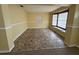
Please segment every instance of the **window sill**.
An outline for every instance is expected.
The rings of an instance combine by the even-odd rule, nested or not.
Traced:
[[[57,27],[53,27],[63,32],[65,32],[65,30]]]

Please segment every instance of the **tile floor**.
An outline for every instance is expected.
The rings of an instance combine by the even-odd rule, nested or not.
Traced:
[[[13,50],[10,52],[15,52],[28,51],[38,50],[47,49],[61,48],[65,48],[66,46],[63,42],[64,39],[57,34],[52,31],[49,29],[27,29],[21,36],[16,39],[18,40],[15,40],[15,46]]]

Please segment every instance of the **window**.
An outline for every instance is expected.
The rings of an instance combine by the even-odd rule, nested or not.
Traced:
[[[53,21],[52,20],[52,25],[53,25],[62,29],[66,29],[66,25],[67,21],[68,11],[66,11],[59,13],[55,14],[51,17],[53,17],[52,19]]]
[[[56,26],[57,20],[57,14],[53,15],[53,16],[52,20],[53,18],[52,25]]]
[[[66,27],[67,18],[68,12],[63,12],[65,13],[60,13],[58,17],[58,26],[65,29]]]

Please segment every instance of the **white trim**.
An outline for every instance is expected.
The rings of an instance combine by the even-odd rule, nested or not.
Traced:
[[[69,45],[69,47],[76,47],[76,45],[74,43],[73,45]]]
[[[15,37],[13,41],[15,41],[22,33],[28,29],[27,27],[26,29],[25,29],[21,32],[19,32],[21,33],[17,35],[16,38]]]
[[[43,28],[45,27],[28,27],[28,29],[40,29],[38,28],[45,29],[46,28],[47,30],[48,27]]]
[[[69,44],[68,43],[64,41],[64,42],[69,48]]]
[[[65,30],[62,29],[57,27],[53,27],[56,29],[60,30],[60,31],[65,33]]]
[[[70,45],[68,43],[64,42],[68,47],[75,47],[79,48],[79,45],[76,44]]]
[[[76,44],[70,45],[66,42],[63,42],[69,47],[73,47],[77,45],[74,45]]]
[[[13,45],[9,50],[10,53],[15,46],[14,43]]]
[[[2,27],[0,29],[9,29],[17,25],[19,25],[27,22],[21,22],[19,23],[13,24],[8,26]]]
[[[0,28],[1,29],[9,29],[13,27],[11,26],[6,26],[8,27],[4,27]]]
[[[13,27],[14,26],[25,23],[26,22],[20,22],[22,23],[11,24],[13,25],[7,26],[4,28],[0,28],[1,29],[9,29]],[[11,51],[14,47],[14,45],[8,50],[0,51],[0,53],[6,53],[11,52]],[[25,30],[21,32],[16,38],[17,38],[28,28],[24,29]]]
[[[79,28],[79,26],[66,26],[68,27],[75,28]]]
[[[6,51],[0,51],[0,53],[7,53],[11,51],[8,50],[4,50]]]
[[[79,45],[77,45],[75,46],[79,48]]]
[[[12,24],[12,27],[18,25],[25,23],[27,22],[18,22],[20,23]]]

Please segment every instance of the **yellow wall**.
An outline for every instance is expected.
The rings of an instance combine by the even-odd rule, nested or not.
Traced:
[[[13,40],[15,40],[18,35],[24,32],[27,28],[27,14],[23,9],[22,7],[15,5],[9,5],[9,11],[11,15],[10,18],[11,16],[11,20],[13,27],[12,28],[13,36]],[[9,19],[9,21],[10,21],[10,20]]]
[[[0,34],[2,36],[2,38],[0,38],[0,40],[3,40],[4,41],[3,43],[0,43],[2,46],[4,42],[4,45],[5,47],[0,47],[0,49],[3,49],[4,52],[4,49],[5,49],[5,51],[10,51],[14,47],[14,40],[16,40],[16,38],[21,34],[27,29],[27,15],[26,12],[19,6],[18,5],[1,5],[2,15],[3,16],[3,19],[2,20],[4,21],[4,25],[6,25],[4,26],[4,29],[1,30]],[[1,18],[1,17],[0,17]],[[3,31],[4,30],[4,31]],[[2,34],[2,35],[1,34]],[[5,39],[4,39],[5,38]],[[1,42],[1,41],[0,41]],[[6,42],[6,43],[5,43]],[[6,48],[6,49],[5,48]]]
[[[76,8],[75,12],[74,16],[75,14],[74,18],[72,30],[71,36],[71,40],[70,44],[74,44],[79,45],[79,5],[76,5],[76,6],[75,10]]]
[[[6,35],[7,38],[6,38],[8,42],[8,46],[7,49],[11,50],[9,49],[13,48],[14,44],[12,38],[12,32],[10,28],[8,28],[11,24],[12,26],[11,21],[9,10],[8,5],[1,5],[2,9],[3,17],[5,27]],[[5,37],[5,36],[4,35],[4,37]]]
[[[28,28],[48,28],[49,24],[49,13],[28,13],[28,21],[27,19],[28,24]],[[37,24],[39,23],[36,23],[36,18],[39,16],[41,16],[41,23]]]
[[[75,31],[77,31],[75,37],[76,35],[77,40],[76,43],[78,44],[76,44],[79,48],[79,3],[76,7],[76,11],[75,20],[74,22],[77,27]]]
[[[12,50],[14,46],[14,42],[20,34],[21,34],[28,28],[48,28],[49,24],[49,13],[27,13],[23,8],[18,5],[13,5],[9,4],[11,5],[5,5],[7,4],[3,5],[5,4],[1,5],[0,6],[0,29],[1,27],[0,32],[0,37],[1,35],[0,40],[0,53],[3,52],[8,52]],[[37,16],[41,16],[42,18],[41,24],[39,24],[39,26],[35,23],[35,19]]]
[[[76,5],[71,5],[69,8],[69,14],[67,23],[67,27],[65,39],[65,43],[69,45],[70,45],[71,34],[72,32],[72,27],[70,26],[73,26],[74,17],[75,13],[75,9]]]
[[[70,46],[78,46],[79,48],[79,5],[71,5],[70,8],[68,21],[66,34],[65,43]]]
[[[6,33],[5,29],[3,16],[1,4],[0,6],[0,52],[2,52],[9,49],[8,44]]]

